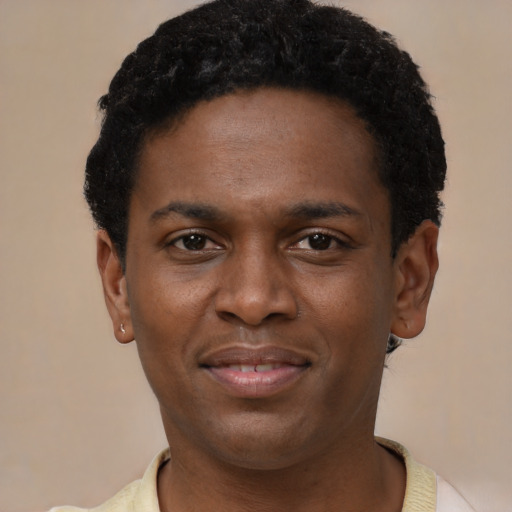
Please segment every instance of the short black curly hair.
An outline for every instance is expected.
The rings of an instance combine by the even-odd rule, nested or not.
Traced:
[[[133,53],[127,56],[99,104],[104,116],[100,135],[87,160],[84,191],[97,226],[108,232],[124,264],[127,239],[128,207],[139,155],[147,134],[185,112],[201,100],[207,100],[242,89],[273,87],[317,92],[348,102],[364,122],[379,147],[379,175],[390,196],[392,220],[391,240],[393,257],[400,244],[408,239],[423,220],[429,219],[440,225],[442,203],[438,195],[444,186],[446,167],[443,139],[427,87],[410,56],[399,48],[390,34],[380,31],[358,16],[342,8],[317,5],[308,0],[214,0],[161,24],[153,36],[141,42]]]

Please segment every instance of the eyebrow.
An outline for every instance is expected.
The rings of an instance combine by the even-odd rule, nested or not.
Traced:
[[[286,210],[285,216],[299,218],[306,220],[320,219],[324,218],[354,216],[358,217],[363,215],[358,211],[341,202],[331,202],[319,203],[306,202],[297,204]]]
[[[284,217],[297,218],[307,220],[336,217],[361,216],[360,212],[340,202],[324,202],[320,203],[304,202],[292,206],[286,209],[284,213]],[[150,222],[157,222],[158,220],[166,218],[175,213],[185,217],[212,222],[224,217],[218,208],[207,204],[180,202],[170,202],[170,203],[152,213],[150,217]]]
[[[161,219],[169,217],[173,212],[185,217],[209,221],[214,221],[219,219],[221,215],[218,209],[210,205],[197,203],[175,202],[170,202],[170,203],[152,213],[150,217],[150,222],[156,222]]]

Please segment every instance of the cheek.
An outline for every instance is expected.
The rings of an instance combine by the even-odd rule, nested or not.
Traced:
[[[128,279],[128,291],[133,322],[139,338],[151,332],[169,337],[173,337],[203,313],[205,308],[205,298],[208,294],[206,286],[198,281],[181,279],[164,268],[158,268],[152,272],[147,268],[133,273],[143,276],[143,278]]]
[[[185,381],[194,369],[195,355],[198,343],[205,331],[204,324],[211,322],[211,302],[209,289],[204,280],[184,280],[163,269],[151,273],[146,268],[144,272],[139,271],[138,275],[144,275],[143,279],[128,279],[128,290],[132,320],[137,345],[142,365],[153,389],[158,394],[156,387],[164,385],[169,388],[170,381],[178,383]]]
[[[331,352],[343,350],[347,352],[376,352],[380,355],[385,348],[390,326],[392,309],[390,279],[387,273],[363,271],[359,269],[343,269],[320,280],[314,280],[308,283],[308,279],[303,280],[304,289],[311,290],[304,298],[304,308],[306,313],[322,332]],[[372,268],[367,265],[361,268]]]

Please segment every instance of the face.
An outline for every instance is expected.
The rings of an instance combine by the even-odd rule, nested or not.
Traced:
[[[247,468],[279,468],[336,449],[341,439],[356,441],[362,436],[372,435],[387,339],[396,317],[398,288],[404,281],[396,261],[391,258],[390,207],[387,194],[377,177],[373,140],[348,105],[311,93],[265,89],[226,96],[196,106],[175,126],[151,135],[144,145],[130,207],[126,270],[119,280],[117,317],[135,338],[144,370],[159,402],[172,451],[190,449]]]

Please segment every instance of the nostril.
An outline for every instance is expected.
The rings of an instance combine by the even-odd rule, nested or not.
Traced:
[[[247,311],[237,313],[229,311],[217,311],[217,315],[225,321],[234,324],[238,324],[245,327],[257,327],[263,324],[276,321],[293,319],[298,317],[298,314],[290,315],[285,312],[277,312],[277,311],[264,314],[257,310]]]
[[[233,313],[225,311],[218,311],[217,313],[219,317],[220,317],[224,320],[232,322],[238,319],[239,317]]]

